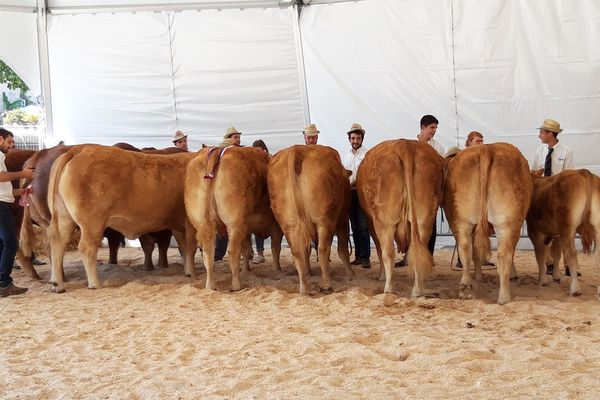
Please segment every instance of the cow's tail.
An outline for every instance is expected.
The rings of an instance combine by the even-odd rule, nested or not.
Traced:
[[[205,168],[205,173],[203,177],[203,184],[199,186],[203,192],[202,193],[203,199],[206,209],[205,208],[206,213],[205,218],[213,222],[218,225],[218,221],[219,219],[216,211],[216,207],[211,205],[214,201],[214,181],[218,164],[220,160],[222,148],[217,147],[211,147],[207,152]],[[219,234],[224,235],[225,233],[221,231]]]
[[[593,245],[598,245],[595,241],[596,234],[594,226],[591,223],[592,196],[595,189],[595,177],[587,170],[585,175],[586,181],[586,200],[582,218],[582,222],[578,229],[581,238],[583,250],[586,254],[590,253]]]
[[[480,183],[479,187],[480,211],[480,217],[474,233],[474,246],[473,251],[474,259],[478,261],[480,265],[491,257],[490,249],[489,228],[487,216],[488,190],[488,177],[489,177],[492,164],[492,160],[487,149],[483,147],[479,157],[479,177]]]
[[[304,154],[294,150],[288,152],[288,176],[292,191],[292,198],[298,214],[298,224],[293,228],[296,232],[296,236],[298,239],[299,250],[310,251],[311,239],[317,237],[315,229],[311,221],[303,200],[299,179],[302,172],[302,164],[304,160]]]
[[[55,211],[54,208],[57,203],[59,194],[58,193],[58,189],[59,185],[63,172],[66,167],[68,163],[77,153],[73,151],[68,151],[56,159],[51,168],[48,189],[48,207],[52,215]]]
[[[422,241],[419,232],[416,208],[416,198],[414,177],[415,169],[415,154],[409,154],[410,149],[406,149],[406,145],[401,145],[398,154],[403,165],[404,177],[407,193],[407,201],[408,205],[407,210],[408,214],[407,216],[410,222],[410,241],[407,252],[407,261],[410,268],[408,273],[413,276],[419,273],[426,277],[430,275],[433,268],[433,258],[426,245]]]

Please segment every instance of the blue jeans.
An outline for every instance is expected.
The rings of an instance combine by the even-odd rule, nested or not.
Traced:
[[[264,250],[264,239],[262,236],[255,234],[254,235],[256,245],[256,249],[258,253],[262,253]]]
[[[350,214],[350,222],[351,226],[356,258],[362,260],[370,260],[370,254],[371,250],[370,245],[370,239],[366,215],[360,206],[356,189],[352,191]]]
[[[0,202],[0,286],[3,287],[8,286],[12,281],[11,275],[16,254],[18,247],[18,241],[14,219],[10,208],[10,204],[5,202]]]

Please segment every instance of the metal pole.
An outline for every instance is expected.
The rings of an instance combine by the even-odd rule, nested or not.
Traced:
[[[42,96],[45,113],[46,129],[46,137],[54,137],[52,103],[50,77],[49,55],[48,46],[47,23],[47,4],[46,0],[37,0],[37,25],[38,51],[40,70],[40,75]]]

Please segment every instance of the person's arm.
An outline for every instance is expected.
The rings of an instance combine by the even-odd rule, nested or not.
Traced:
[[[533,172],[543,168],[539,162],[538,151],[536,151],[536,153],[531,165],[531,171]]]
[[[33,174],[33,169],[25,169],[25,170],[13,172],[0,172],[0,182],[7,182],[23,178],[31,178]]]

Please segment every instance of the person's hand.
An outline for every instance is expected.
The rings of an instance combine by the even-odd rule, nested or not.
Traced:
[[[34,168],[27,168],[22,170],[23,178],[32,178],[33,176]]]

